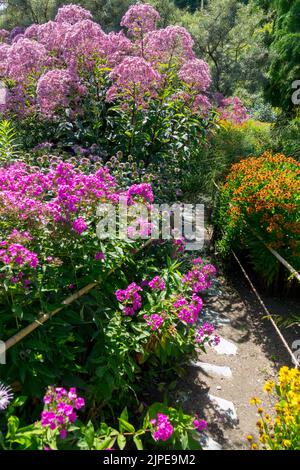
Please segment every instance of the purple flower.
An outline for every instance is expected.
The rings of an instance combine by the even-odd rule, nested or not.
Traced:
[[[158,413],[156,422],[155,423],[155,430],[153,433],[153,437],[155,441],[160,441],[158,440],[166,441],[170,438],[173,433],[174,429],[169,420],[168,416],[165,415],[161,413]]]
[[[105,260],[106,257],[104,253],[100,251],[96,253],[94,258],[96,261],[100,261]]]
[[[142,304],[141,297],[138,292],[142,291],[142,288],[135,283],[131,283],[125,290],[118,290],[114,293],[118,301],[124,305],[124,311],[125,315],[129,316],[133,316],[135,312],[141,308]]]
[[[198,417],[195,417],[193,424],[196,430],[200,432],[206,429],[207,427],[207,422],[204,420],[199,420]]]
[[[85,221],[82,217],[78,217],[80,218],[75,219],[72,224],[73,229],[79,234],[82,234],[88,227],[87,223]]]
[[[148,284],[151,289],[156,290],[164,290],[165,288],[165,284],[163,280],[158,276],[155,276]]]
[[[82,398],[80,397],[76,399],[75,404],[75,408],[78,410],[85,406],[85,400]]]
[[[211,78],[209,70],[209,67],[207,63],[200,59],[194,59],[185,63],[182,67],[178,75],[181,80],[190,85],[191,88],[199,92],[204,91],[210,86],[211,82]]]
[[[52,400],[52,397],[49,395],[45,395],[43,399],[44,404],[50,404]]]
[[[144,59],[140,57],[126,57],[121,63],[115,66],[110,74],[110,78],[113,82],[113,85],[108,89],[106,97],[107,101],[111,102],[119,99],[123,102],[127,101],[132,102],[132,101],[142,108],[148,108],[148,100],[155,98],[157,95],[157,89],[160,85],[161,77],[159,73]],[[129,106],[126,102],[124,106]]]
[[[80,21],[87,19],[92,19],[92,14],[87,10],[78,5],[72,4],[68,5],[66,5],[58,9],[58,12],[55,18],[55,22],[60,23],[68,23],[72,25]]]
[[[67,436],[67,430],[65,429],[61,429],[60,432],[60,437],[62,440],[66,438]]]
[[[153,314],[151,315],[144,315],[143,319],[144,318],[149,326],[150,326],[152,331],[155,331],[159,329],[163,323],[164,322],[164,318],[161,316],[157,314]]]
[[[2,411],[6,409],[9,405],[13,397],[12,391],[10,387],[6,386],[2,383],[0,381],[0,411]]]

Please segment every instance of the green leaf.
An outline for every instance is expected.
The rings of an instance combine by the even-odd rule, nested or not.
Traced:
[[[95,434],[94,427],[91,421],[89,421],[89,422],[87,425],[84,433],[86,442],[90,450],[91,449],[93,448]]]
[[[118,418],[121,426],[120,425],[120,429],[122,426],[122,432],[125,431],[129,431],[127,432],[134,433],[135,431],[135,429],[133,425],[132,425],[128,422],[120,418]]]
[[[117,439],[117,440],[118,445],[121,451],[122,450],[125,448],[126,444],[126,439],[124,435],[122,434],[118,434]]]
[[[184,432],[180,437],[180,442],[183,450],[186,450],[188,447],[188,436],[187,432]]]
[[[122,425],[120,421],[121,420],[125,420],[123,421],[128,422],[128,412],[127,407],[125,407],[122,412],[120,416],[119,425],[119,429],[121,433],[125,431],[126,430]]]
[[[143,445],[141,440],[138,436],[134,436],[133,440],[136,446],[137,450],[143,450]]]
[[[19,419],[15,416],[10,416],[8,419],[8,431],[7,436],[13,437],[16,433],[19,427]]]
[[[12,405],[15,407],[20,407],[26,402],[27,398],[26,396],[21,396],[17,397],[13,402]]]

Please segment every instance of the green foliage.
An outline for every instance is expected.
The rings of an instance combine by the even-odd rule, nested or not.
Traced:
[[[261,90],[268,61],[268,55],[265,43],[268,30],[265,25],[268,19],[259,8],[251,2],[245,5],[235,0],[211,0],[206,9],[191,14],[187,13],[182,17],[182,24],[189,29],[193,36],[198,54],[209,62],[213,76],[213,85],[215,90],[221,92],[226,96],[234,94],[237,88],[244,88],[252,92]]]
[[[268,74],[268,82],[266,92],[268,98],[274,106],[280,107],[286,114],[295,116],[297,105],[293,104],[291,97],[293,92],[292,83],[300,78],[300,23],[299,19],[300,11],[300,0],[292,0],[288,2],[284,0],[277,0],[272,3],[276,13],[276,19],[274,28],[273,41],[271,46],[272,58]]]
[[[91,11],[94,17],[94,20],[100,23],[104,30],[108,31],[117,29],[121,18],[128,8],[130,4],[135,3],[135,0],[74,0],[49,0],[45,1],[35,0],[6,0],[6,8],[0,11],[0,25],[4,28],[11,29],[16,26],[28,26],[33,23],[43,23],[53,19],[59,7],[71,3],[77,4]]]
[[[0,123],[0,164],[7,164],[11,162],[17,155],[19,146],[17,142],[17,137],[16,132],[13,126],[10,122],[6,120],[2,120]]]
[[[91,420],[86,425],[79,421],[71,427],[66,439],[60,439],[58,431],[43,428],[39,422],[23,427],[18,417],[12,414],[17,405],[13,403],[7,413],[6,433],[0,433],[0,447],[4,450],[55,450],[90,450],[95,451],[111,449],[118,450],[132,450],[132,446],[138,450],[156,447],[168,449],[201,450],[199,442],[199,436],[193,425],[194,418],[181,410],[170,407],[162,403],[155,403],[149,407],[147,413],[139,418],[139,422],[134,427],[130,420],[126,406],[112,427],[101,420],[94,426]],[[155,442],[152,436],[154,426],[150,423],[150,419],[157,419],[158,413],[163,413],[168,417],[173,427],[173,432],[170,438],[165,442]]]
[[[283,112],[276,122],[272,129],[272,137],[274,140],[274,146],[275,150],[280,151],[287,155],[292,156],[300,161],[300,116],[290,120]]]
[[[183,192],[190,197],[195,193],[195,188],[197,188],[196,195],[200,192],[209,197],[213,197],[216,189],[214,183],[221,184],[228,172],[231,165],[239,160],[243,157],[247,157],[251,155],[257,156],[266,150],[272,147],[269,124],[249,120],[242,124],[235,124],[225,121],[220,122],[217,129],[210,138],[207,144],[195,158],[190,161],[190,171],[184,173],[184,178],[182,184]]]

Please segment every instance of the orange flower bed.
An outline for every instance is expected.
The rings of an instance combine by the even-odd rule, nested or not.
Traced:
[[[257,158],[251,157],[233,165],[225,183],[221,189],[219,219],[219,225],[224,233],[223,247],[239,240],[243,243],[248,234],[252,231],[261,236],[268,245],[277,250],[289,259],[296,268],[300,266],[300,163],[292,158],[279,154],[273,155],[267,152]]]

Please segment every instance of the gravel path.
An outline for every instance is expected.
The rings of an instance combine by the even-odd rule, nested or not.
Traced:
[[[191,365],[188,376],[180,386],[177,399],[182,402],[185,409],[192,413],[198,413],[201,417],[206,418],[209,424],[206,436],[203,440],[204,448],[211,449],[245,450],[250,448],[246,439],[247,434],[256,434],[256,422],[258,417],[255,407],[249,405],[249,399],[253,396],[263,396],[262,387],[266,380],[275,378],[280,365],[292,365],[290,358],[270,322],[261,316],[261,310],[237,266],[235,271],[229,276],[219,278],[219,290],[206,300],[205,304],[207,308],[203,312],[207,320],[215,323],[218,333],[222,339],[221,346],[216,349],[210,348],[207,353],[199,355],[199,360],[206,363]],[[271,303],[273,310],[280,312],[289,302],[276,301],[273,297]],[[287,332],[287,339],[290,345],[300,334],[294,329]]]

